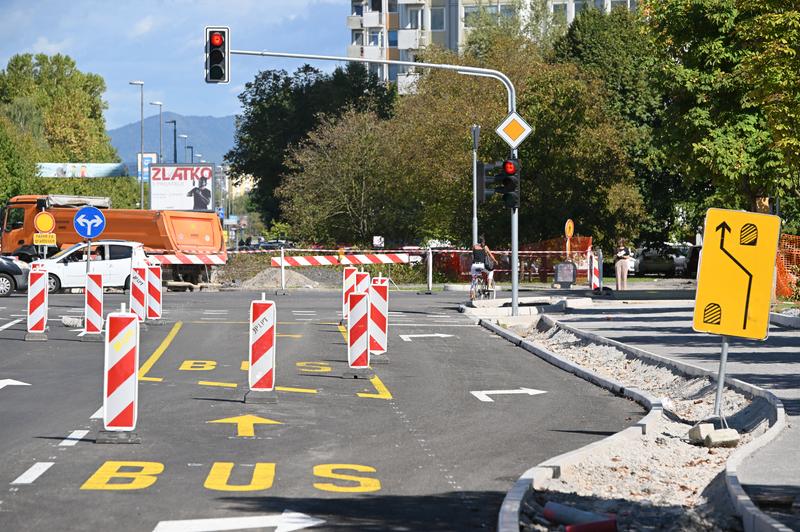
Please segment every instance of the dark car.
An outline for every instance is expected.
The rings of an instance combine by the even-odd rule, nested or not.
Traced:
[[[0,297],[7,297],[17,290],[22,291],[27,289],[29,266],[25,263],[15,258],[0,256]]]

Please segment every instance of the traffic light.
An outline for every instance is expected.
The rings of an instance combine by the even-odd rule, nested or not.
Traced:
[[[515,159],[507,159],[502,164],[500,175],[501,186],[499,192],[503,194],[503,200],[506,207],[514,209],[519,207],[520,203],[520,172],[521,168],[519,160]]]
[[[205,72],[205,79],[207,83],[229,83],[230,50],[229,37],[230,31],[228,27],[205,27],[205,49],[206,53]]]
[[[483,204],[496,193],[495,185],[500,182],[500,177],[498,171],[503,163],[501,162],[484,163],[479,161],[477,164],[477,198],[479,204]]]

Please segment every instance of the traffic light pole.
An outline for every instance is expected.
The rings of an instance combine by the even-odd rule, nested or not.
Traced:
[[[382,59],[371,59],[354,57],[263,51],[230,50],[230,55],[239,55],[325,61],[354,62],[370,64],[393,65],[424,69],[433,69],[453,71],[463,75],[493,78],[500,81],[507,91],[508,114],[516,113],[516,93],[514,85],[506,75],[498,70],[462,65],[430,63]],[[511,229],[512,251],[511,269],[512,285],[512,316],[518,316],[518,208],[513,208],[511,216]],[[515,148],[512,152],[513,157],[517,159],[517,151]]]
[[[478,200],[477,177],[477,155],[479,142],[480,126],[476,124],[472,124],[471,130],[473,145],[473,169],[473,177],[472,181],[473,189],[473,207],[472,230],[472,243],[473,247],[478,243],[478,223],[477,210]]]

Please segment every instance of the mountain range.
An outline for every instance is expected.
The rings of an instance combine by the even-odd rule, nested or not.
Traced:
[[[165,123],[169,120],[177,120],[177,135],[188,134],[188,139],[177,138],[177,162],[188,162],[189,150],[184,149],[185,145],[194,146],[194,154],[202,154],[201,158],[194,158],[197,163],[200,159],[222,165],[224,156],[234,145],[235,119],[233,115],[221,117],[203,116],[185,116],[170,112],[163,112],[164,125],[163,136],[163,163],[173,163],[173,125]],[[136,121],[107,132],[122,161],[135,168],[136,155],[140,148],[140,122]],[[159,115],[144,118],[144,151],[157,153],[159,149]]]

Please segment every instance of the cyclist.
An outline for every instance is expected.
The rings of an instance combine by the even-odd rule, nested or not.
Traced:
[[[474,282],[485,271],[487,275],[487,285],[490,289],[494,287],[493,278],[493,271],[497,261],[494,255],[485,242],[485,238],[481,236],[478,243],[474,244],[472,249],[473,259],[470,273]]]

